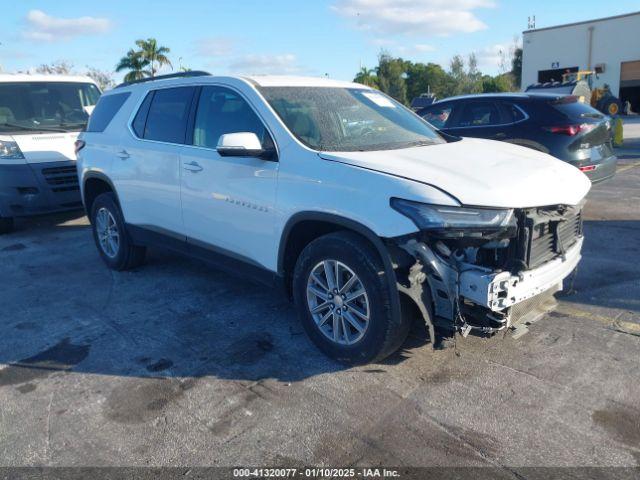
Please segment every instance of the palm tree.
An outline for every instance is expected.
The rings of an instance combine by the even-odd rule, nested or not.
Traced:
[[[150,76],[154,77],[159,69],[164,65],[168,65],[173,68],[171,63],[167,56],[170,51],[169,47],[159,46],[155,38],[149,38],[146,40],[137,40],[136,44],[139,48],[139,55],[147,62],[150,67]]]
[[[147,77],[152,76],[151,71],[144,69],[149,66],[149,61],[142,57],[140,53],[130,49],[127,53],[125,57],[122,57],[116,67],[116,71],[119,72],[123,70],[130,70],[124,77],[124,81],[127,82],[138,80]]]
[[[377,87],[377,78],[375,72],[375,70],[367,68],[363,66],[354,78],[354,82],[363,84],[372,87]]]

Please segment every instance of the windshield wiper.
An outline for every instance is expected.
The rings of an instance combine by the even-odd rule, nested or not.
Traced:
[[[5,123],[1,123],[0,126],[4,127],[15,128],[23,130],[32,130],[32,129],[26,126],[14,124]]]
[[[436,143],[434,141],[430,140],[422,140],[418,141],[410,142],[406,144],[408,147],[421,146],[428,146],[433,145]]]
[[[11,128],[15,128],[27,131],[46,131],[55,132],[66,133],[67,131],[61,128],[55,128],[41,127],[31,126],[16,124],[6,123],[2,123],[0,126],[5,127]]]
[[[61,123],[60,126],[62,128],[69,129],[69,128],[73,129],[78,128],[84,128],[87,124],[87,122],[77,122],[75,123]]]

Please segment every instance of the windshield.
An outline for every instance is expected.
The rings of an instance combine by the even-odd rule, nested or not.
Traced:
[[[426,122],[397,102],[377,91],[354,88],[320,87],[262,87],[260,91],[288,128],[299,140],[312,149],[322,151],[367,151],[397,149],[445,142]]]
[[[87,83],[61,82],[17,82],[15,83],[0,83],[0,132],[41,131],[81,131],[86,125],[91,107],[95,105],[100,95],[100,91],[95,85]]]

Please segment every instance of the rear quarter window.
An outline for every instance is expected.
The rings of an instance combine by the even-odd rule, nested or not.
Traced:
[[[137,113],[133,122],[132,127],[134,131],[139,138],[144,138],[145,132],[146,123],[149,111],[150,106],[154,95],[153,91],[147,94]]]
[[[99,133],[104,131],[125,102],[130,97],[130,92],[124,92],[124,93],[105,95],[101,96],[93,111],[90,116],[86,131]]]
[[[525,107],[507,101],[504,105],[505,109],[505,113],[508,123],[516,123],[524,120],[527,118],[526,111]]]

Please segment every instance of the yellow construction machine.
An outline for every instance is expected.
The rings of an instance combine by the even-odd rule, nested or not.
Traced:
[[[593,77],[597,78],[597,72],[590,70],[571,72],[562,75],[562,82],[551,82],[534,84],[528,87],[525,91],[538,91],[542,93],[560,93],[578,96],[580,100],[591,105],[598,110],[610,116],[616,116],[621,112],[622,106],[620,101],[611,91],[609,86],[605,84],[601,87],[593,88]]]

